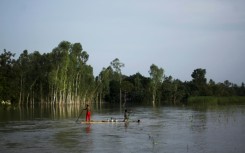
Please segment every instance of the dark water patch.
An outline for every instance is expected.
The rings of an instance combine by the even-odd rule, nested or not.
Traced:
[[[24,144],[20,143],[16,143],[12,142],[14,143],[5,143],[6,148],[17,148],[22,146]]]

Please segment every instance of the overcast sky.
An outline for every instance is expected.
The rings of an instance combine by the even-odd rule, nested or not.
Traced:
[[[89,55],[89,59],[88,63],[94,68],[94,76],[98,75],[102,68],[110,66],[110,62],[117,58],[126,65],[122,69],[122,73],[129,76],[138,72],[147,77],[151,64],[154,64],[164,69],[166,77],[170,75],[174,78],[184,81],[190,81],[192,72],[198,68],[206,69],[206,76],[208,80],[213,79],[216,83],[228,80],[239,85],[245,80],[245,0],[11,0],[0,0],[0,54],[5,49],[16,54],[17,58],[26,48],[30,53],[36,50],[42,53],[51,52],[61,41],[66,40],[72,43],[80,42]]]

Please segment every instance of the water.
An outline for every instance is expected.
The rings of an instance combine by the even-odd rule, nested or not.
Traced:
[[[79,109],[75,109],[71,106],[59,108],[40,108],[16,109],[10,108],[4,109],[0,106],[0,152],[3,153],[47,152],[58,153],[75,152],[104,153],[113,153],[117,152],[122,153],[147,153],[151,152],[156,153],[177,153],[181,152],[192,153],[222,153],[245,153],[245,106],[221,106],[213,108],[170,107],[165,106],[157,108],[149,107],[131,107],[133,113],[130,118],[133,120],[141,119],[141,123],[128,123],[130,124],[118,123],[90,124],[80,124],[75,122],[79,113]],[[105,120],[109,117],[113,117],[119,119],[123,117],[123,111],[118,108],[103,107],[93,109],[92,116],[92,120]],[[83,114],[80,120],[84,120],[85,115]]]

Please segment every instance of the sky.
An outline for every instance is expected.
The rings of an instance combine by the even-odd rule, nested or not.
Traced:
[[[182,81],[190,81],[192,72],[198,68],[206,69],[206,78],[214,80],[216,83],[228,80],[239,85],[245,81],[245,4],[245,0],[125,0],[121,1],[117,0],[21,0],[0,0],[0,54],[5,49],[16,54],[17,58],[26,49],[30,52],[37,51],[44,53],[51,52],[60,42],[64,40],[74,43],[78,42],[82,44],[83,48],[89,55],[89,59],[87,63],[93,67],[94,75],[97,76],[101,71],[103,67],[108,67],[113,60],[117,58],[126,65],[122,69],[122,73],[128,76],[139,73],[146,77],[149,77],[150,66],[154,64],[163,69],[166,76],[171,76]]]

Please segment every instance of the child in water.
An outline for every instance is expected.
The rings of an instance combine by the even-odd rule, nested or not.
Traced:
[[[124,116],[124,120],[122,121],[127,122],[129,118],[129,114],[127,110],[128,109],[125,109]]]

